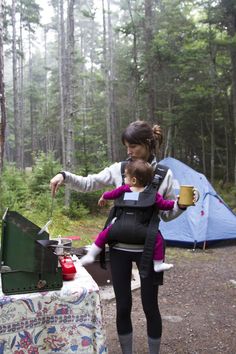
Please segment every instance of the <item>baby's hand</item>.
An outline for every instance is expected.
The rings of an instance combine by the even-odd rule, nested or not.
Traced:
[[[103,197],[102,195],[98,202],[98,205],[101,207],[105,206],[107,202],[106,201]]]

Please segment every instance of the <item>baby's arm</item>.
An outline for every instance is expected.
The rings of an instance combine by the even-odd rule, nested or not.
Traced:
[[[123,185],[111,191],[104,192],[100,199],[99,198],[98,204],[99,206],[103,206],[106,205],[106,200],[113,200],[119,198],[123,193],[127,192],[131,192],[130,187],[127,185]]]
[[[130,187],[127,185],[123,185],[111,191],[108,191],[103,194],[103,198],[107,200],[111,200],[119,198],[123,193],[127,192],[131,192]]]
[[[156,203],[157,207],[161,210],[172,210],[177,202],[177,199],[176,201],[174,200],[168,200],[163,198],[161,194],[157,193],[156,196]]]

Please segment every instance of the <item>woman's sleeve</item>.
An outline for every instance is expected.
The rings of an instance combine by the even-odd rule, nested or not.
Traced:
[[[82,192],[85,192],[97,190],[104,188],[106,186],[114,186],[119,187],[122,183],[122,179],[120,170],[121,166],[120,163],[115,163],[110,166],[104,169],[100,172],[96,174],[90,174],[85,177],[81,176],[65,171],[65,184],[69,186],[69,188]]]
[[[176,200],[176,196],[174,191],[174,187],[173,176],[172,171],[169,169],[158,191],[165,199],[172,199]],[[177,202],[175,202],[174,207],[172,210],[164,211],[160,211],[160,216],[163,221],[170,221],[174,219],[184,212],[184,210],[179,208]]]

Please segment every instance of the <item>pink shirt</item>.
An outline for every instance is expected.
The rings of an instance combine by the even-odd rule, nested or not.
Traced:
[[[111,191],[104,192],[103,197],[104,199],[111,200],[119,198],[121,195],[127,192],[132,192],[129,185],[123,185]],[[169,210],[173,209],[175,202],[174,200],[165,200],[162,196],[162,195],[157,192],[155,201],[157,206],[160,210]]]

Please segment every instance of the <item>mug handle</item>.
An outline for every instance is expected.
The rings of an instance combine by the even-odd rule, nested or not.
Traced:
[[[194,204],[196,204],[196,201],[197,203],[200,197],[200,193],[197,188],[194,187],[193,189],[194,193]]]

